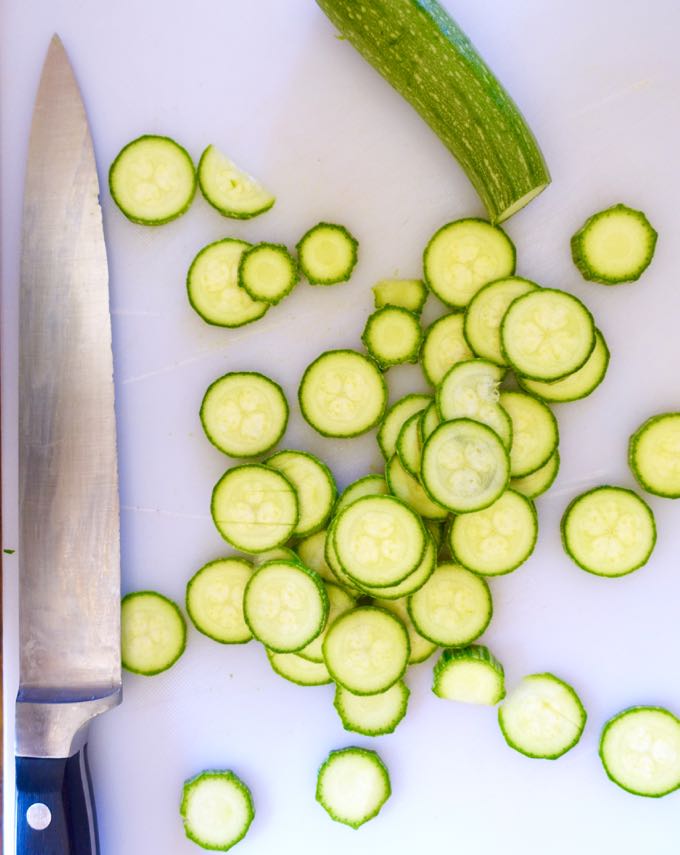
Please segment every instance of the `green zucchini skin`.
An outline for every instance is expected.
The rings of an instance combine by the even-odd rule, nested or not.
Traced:
[[[460,163],[482,200],[493,223],[502,222],[526,204],[550,183],[549,171],[533,134],[514,102],[479,55],[465,34],[436,0],[376,0],[359,4],[354,0],[317,0],[318,5],[341,33],[416,110]]]

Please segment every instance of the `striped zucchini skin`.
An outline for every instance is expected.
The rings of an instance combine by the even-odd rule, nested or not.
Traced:
[[[502,222],[524,206],[550,183],[550,174],[534,136],[516,105],[477,52],[465,34],[436,0],[375,0],[359,3],[354,0],[317,0],[318,5],[342,34],[420,114],[460,163],[482,200],[493,223]]]

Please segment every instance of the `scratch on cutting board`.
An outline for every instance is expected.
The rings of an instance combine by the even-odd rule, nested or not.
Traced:
[[[606,95],[594,102],[569,115],[569,119],[577,118],[588,114],[594,111],[599,110],[605,105],[618,101],[633,93],[649,87],[652,83],[651,78],[645,78],[629,84]]]
[[[206,514],[191,514],[173,511],[157,508],[138,506],[122,505],[120,510],[142,513],[146,513],[173,518],[182,519],[205,520],[211,517]]]

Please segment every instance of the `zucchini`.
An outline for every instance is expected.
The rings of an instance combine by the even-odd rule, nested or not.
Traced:
[[[648,706],[636,706],[618,713],[605,724],[600,739],[599,754],[606,773],[613,782],[634,795],[650,797],[661,797],[680,788],[680,720],[666,708]]]
[[[479,290],[485,285],[497,279],[510,276],[515,272],[516,250],[509,238],[500,228],[480,219],[469,218],[448,223],[440,228],[432,237],[425,248],[423,260],[425,281],[430,290],[446,305],[458,309],[464,309]]]
[[[291,292],[300,279],[297,263],[284,245],[262,242],[251,247],[242,254],[238,270],[238,283],[253,300],[276,304]]]
[[[432,537],[428,535],[428,539],[425,552],[422,560],[418,567],[401,582],[393,586],[374,588],[367,586],[362,586],[362,590],[370,596],[380,600],[400,600],[409,596],[424,585],[435,570],[437,554],[436,545]],[[410,661],[413,654],[412,650],[408,661]]]
[[[432,692],[440,698],[459,702],[494,706],[505,697],[504,671],[502,666],[486,647],[479,645],[471,645],[465,648],[444,650],[434,667]]]
[[[358,5],[352,0],[317,0],[318,4],[342,34],[419,113],[460,163],[485,205],[491,221],[500,222],[513,215],[544,189],[550,181],[549,172],[533,135],[515,104],[476,51],[467,37],[436,0],[376,0]]]
[[[332,474],[328,466],[315,456],[307,452],[290,450],[284,450],[277,453],[266,460],[266,465],[283,473],[293,485],[297,495],[299,511],[299,518],[293,533],[295,538],[304,538],[322,529],[326,523],[333,509],[337,494],[337,488]]]
[[[356,747],[351,747],[331,752],[319,770],[316,791],[316,799],[333,820],[350,826],[355,829],[376,816],[391,794],[390,782],[388,772],[380,757],[373,751]]]
[[[146,676],[152,676],[168,669],[177,661],[184,651],[186,644],[186,623],[177,605],[165,596],[153,591],[141,591],[128,594],[121,601],[121,641],[122,665],[127,671]]]
[[[371,695],[356,695],[339,685],[336,685],[334,704],[345,730],[368,736],[376,736],[392,733],[403,719],[406,713],[410,691],[402,679],[384,692]]]
[[[564,549],[579,567],[596,575],[611,577],[624,576],[645,565],[650,557],[656,542],[656,527],[652,510],[637,494],[627,488],[607,486],[600,486],[574,498],[565,511],[561,523],[561,533]]]
[[[430,404],[432,400],[431,396],[420,394],[409,394],[400,399],[389,408],[378,431],[377,438],[378,444],[385,460],[389,460],[396,451],[396,445],[400,431],[406,420],[415,413],[421,411]]]
[[[422,280],[418,279],[385,279],[378,282],[372,287],[375,308],[379,309],[385,306],[392,306],[404,308],[419,316],[425,304],[427,296],[427,290]]]
[[[185,602],[187,613],[198,631],[220,643],[244,643],[252,639],[252,634],[245,620],[243,612],[243,596],[246,585],[253,572],[253,564],[241,558],[232,557],[213,561],[203,566],[190,580],[187,585]]]
[[[420,426],[422,413],[416,413],[407,419],[401,429],[397,440],[396,453],[402,465],[407,472],[416,479],[419,477],[422,451],[422,444]]]
[[[358,260],[358,242],[344,226],[322,222],[307,231],[300,239],[296,245],[300,269],[311,285],[330,285],[348,281]]]
[[[369,353],[383,369],[399,364],[417,361],[422,339],[422,332],[417,314],[404,308],[393,306],[385,306],[369,316],[362,334],[362,340]]]
[[[321,435],[329,437],[347,438],[356,436],[369,430],[379,422],[383,415],[387,402],[387,387],[383,376],[375,362],[366,356],[351,350],[335,350],[323,353],[307,367],[300,382],[298,397],[301,412],[306,421]]]
[[[375,599],[375,605],[393,612],[402,621],[409,635],[410,648],[409,665],[421,663],[428,659],[437,648],[437,645],[420,635],[414,627],[408,612],[408,601],[406,596],[395,599]]]
[[[228,158],[213,145],[209,145],[202,154],[198,168],[198,180],[200,189],[207,202],[225,217],[240,219],[249,219],[269,210],[275,204],[275,197],[270,193],[254,178],[240,169]]]
[[[559,446],[559,433],[557,420],[548,406],[540,400],[531,395],[513,391],[505,391],[500,394],[500,403],[503,409],[510,417],[512,424],[512,444],[510,452],[510,473],[512,478],[522,478],[535,472],[546,464]]]
[[[666,498],[680,498],[680,412],[671,412],[653,416],[642,424],[629,439],[629,465],[640,486],[649,493]]]
[[[391,494],[396,496],[407,504],[422,517],[427,520],[445,520],[448,516],[448,510],[432,500],[418,479],[406,471],[396,453],[386,464],[385,472]]]
[[[498,720],[503,736],[510,747],[530,758],[553,760],[559,758],[576,745],[582,734],[587,718],[586,712],[578,696],[572,687],[549,672],[527,676],[513,689],[499,709]]]
[[[284,546],[279,546],[257,554],[252,557],[253,564],[258,567],[265,563],[274,560],[279,560],[292,561],[300,564],[304,564],[296,553],[288,547]]]
[[[336,504],[334,512],[336,516],[346,507],[358,499],[368,495],[384,495],[388,493],[389,489],[386,480],[382,475],[374,474],[369,474],[358,479],[346,487],[340,496]]]
[[[422,444],[423,444],[441,422],[438,413],[436,402],[435,400],[422,412],[419,427]]]
[[[196,172],[192,159],[184,148],[168,137],[152,135],[144,135],[127,144],[120,152],[112,163],[109,173],[109,187],[112,198],[123,214],[132,222],[152,226],[164,224],[181,216],[189,209],[194,197],[197,183]]]
[[[267,656],[273,671],[285,679],[298,685],[307,686],[327,685],[333,681],[324,663],[314,662],[304,658],[296,653],[279,653],[267,649]]]
[[[590,216],[570,240],[573,261],[585,279],[607,285],[614,285],[638,280],[652,261],[658,235],[643,212],[620,203]]]
[[[303,564],[317,573],[324,581],[331,582],[337,581],[335,576],[325,560],[325,547],[326,543],[327,529],[323,529],[306,537],[298,542],[295,548],[296,553]]]
[[[558,473],[560,465],[560,460],[559,451],[556,449],[554,453],[544,465],[529,475],[525,476],[521,478],[511,479],[510,483],[510,487],[530,499],[534,499],[548,490],[552,485]]]
[[[255,814],[251,793],[247,786],[231,771],[208,770],[184,782],[180,810],[186,837],[204,849],[226,851],[244,838],[252,822]]]
[[[437,386],[451,367],[461,361],[472,358],[474,354],[470,349],[463,333],[464,317],[462,313],[451,313],[438,319],[429,326],[424,336],[420,357],[422,368],[426,379],[432,386]]]
[[[218,449],[228,455],[237,458],[246,458],[259,456],[277,444],[286,430],[289,414],[288,403],[281,387],[271,379],[257,372],[231,372],[215,380],[207,389],[200,408],[201,424],[208,439]]]
[[[355,598],[342,587],[334,583],[325,583],[329,606],[328,614],[324,628],[314,639],[298,652],[299,656],[309,661],[319,663],[324,663],[322,646],[326,631],[332,624],[337,617],[355,606]]]

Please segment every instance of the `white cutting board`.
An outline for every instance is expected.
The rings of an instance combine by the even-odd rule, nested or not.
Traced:
[[[609,376],[590,400],[558,407],[563,468],[552,491],[538,501],[541,530],[535,556],[515,574],[492,582],[496,615],[485,639],[504,664],[510,688],[523,674],[550,669],[575,685],[590,712],[581,743],[558,762],[531,761],[505,747],[493,711],[444,703],[430,694],[431,661],[410,671],[410,713],[394,735],[373,740],[344,732],[332,707],[332,688],[297,688],[272,673],[260,646],[221,647],[190,629],[187,653],[169,673],[150,679],[124,675],[125,703],[92,727],[91,754],[103,855],[187,855],[200,851],[184,839],[177,808],[183,780],[207,767],[232,768],[251,786],[258,814],[238,853],[467,853],[669,855],[678,853],[680,793],[658,801],[631,797],[606,780],[597,756],[598,733],[606,718],[632,703],[662,704],[680,712],[680,503],[650,498],[660,533],[650,565],[624,580],[603,580],[581,572],[562,554],[558,520],[571,496],[599,483],[634,485],[626,463],[626,437],[648,415],[680,406],[679,286],[680,104],[679,6],[672,0],[644,4],[618,0],[486,0],[446,0],[452,11],[527,115],[553,172],[553,186],[506,226],[518,249],[518,273],[576,293],[592,308],[613,352]],[[22,179],[33,98],[48,38],[58,30],[73,61],[90,116],[99,166],[110,266],[119,431],[123,589],[155,588],[181,601],[186,581],[203,563],[227,552],[208,515],[209,491],[229,463],[203,436],[196,412],[206,385],[228,369],[260,369],[284,384],[294,408],[285,445],[310,449],[327,459],[342,486],[381,463],[373,435],[349,443],[323,440],[302,423],[293,402],[303,367],[324,349],[357,346],[377,277],[419,275],[423,244],[442,222],[484,211],[462,172],[420,119],[336,33],[312,0],[89,2],[78,0],[4,0],[0,16],[2,185],[3,547],[17,545],[16,406],[17,285]],[[255,325],[232,331],[208,327],[189,309],[184,290],[185,269],[200,246],[225,235],[289,243],[320,218],[345,223],[360,239],[360,261],[350,284],[323,290],[301,284],[292,296]],[[276,191],[276,208],[249,224],[224,220],[199,198],[184,219],[155,230],[131,225],[116,211],[105,187],[108,166],[122,144],[144,132],[174,135],[197,157],[208,142],[219,145]],[[589,213],[621,200],[646,211],[661,233],[655,262],[639,284],[614,290],[583,282],[569,259],[569,237]],[[316,770],[330,749],[353,744],[375,746],[391,771],[393,795],[377,819],[356,832],[330,821],[314,800]],[[5,557],[5,837],[8,854],[13,848],[12,714],[17,680],[17,555]],[[392,396],[424,386],[415,367],[388,374]]]

